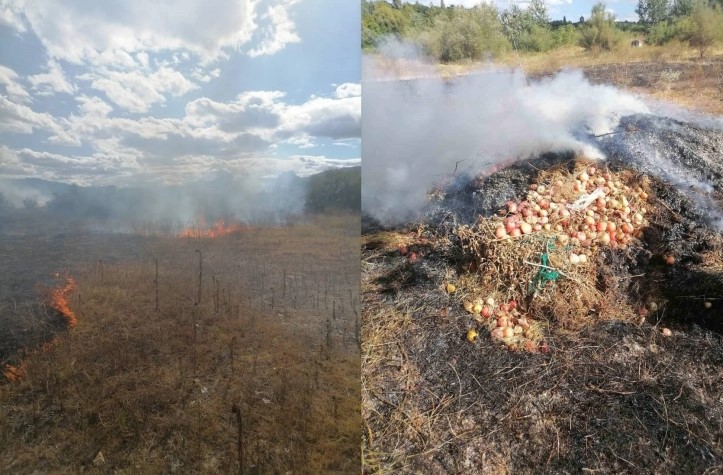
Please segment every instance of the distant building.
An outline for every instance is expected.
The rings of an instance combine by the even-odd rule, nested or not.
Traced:
[[[642,39],[633,39],[631,43],[631,47],[637,47],[635,48],[642,47],[643,47],[644,43]]]

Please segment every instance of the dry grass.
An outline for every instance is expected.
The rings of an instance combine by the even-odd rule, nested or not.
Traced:
[[[662,46],[646,46],[642,48],[621,47],[613,51],[589,52],[580,47],[568,47],[556,49],[545,53],[512,53],[492,63],[479,63],[473,62],[450,64],[427,65],[420,61],[404,60],[376,59],[377,68],[383,72],[387,79],[414,79],[428,77],[450,78],[471,73],[481,68],[491,67],[520,68],[532,77],[549,76],[563,69],[575,68],[583,70],[591,82],[609,84],[659,100],[670,102],[690,109],[716,115],[723,115],[723,48],[711,50],[705,58],[699,59],[697,51],[684,44],[673,42]]]
[[[239,472],[237,408],[241,418],[244,473],[354,473],[359,471],[359,383],[358,344],[355,328],[359,311],[358,278],[358,217],[338,216],[317,219],[314,223],[277,228],[256,228],[244,234],[214,239],[152,239],[140,255],[104,264],[102,281],[97,262],[76,265],[72,270],[78,285],[69,302],[79,323],[49,348],[29,352],[24,360],[25,376],[0,388],[0,471],[16,473],[76,473],[80,471],[131,473],[226,473]],[[155,311],[154,258],[159,260],[159,311]],[[203,254],[202,293],[198,303],[198,248]],[[101,452],[106,463],[92,464]]]

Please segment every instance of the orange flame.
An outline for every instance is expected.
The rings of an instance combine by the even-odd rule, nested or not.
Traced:
[[[179,233],[177,237],[200,238],[216,238],[232,234],[238,233],[244,230],[244,226],[238,223],[232,224],[226,224],[225,220],[220,220],[214,223],[213,227],[206,227],[203,220],[200,220],[199,226],[186,228]]]
[[[69,305],[68,297],[70,293],[74,291],[76,286],[75,280],[71,277],[67,275],[65,284],[62,286],[52,290],[50,294],[50,303],[51,307],[61,313],[65,319],[69,327],[74,327],[77,323],[77,319],[75,314]]]
[[[5,368],[3,372],[3,376],[5,377],[7,381],[16,381],[20,379],[25,376],[26,372],[26,366],[24,362],[17,367],[9,364],[5,364]]]

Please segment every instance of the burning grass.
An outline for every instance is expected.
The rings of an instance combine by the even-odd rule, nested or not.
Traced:
[[[77,318],[74,311],[71,309],[69,301],[70,294],[76,290],[76,281],[70,276],[64,276],[65,283],[50,291],[50,307],[60,313],[65,320],[69,328],[74,328],[77,324]]]
[[[250,229],[249,227],[239,223],[230,223],[228,224],[223,220],[216,221],[212,226],[207,226],[202,218],[196,226],[185,228],[178,233],[178,237],[185,238],[217,238],[233,234],[237,234]]]
[[[723,280],[719,280],[722,242],[719,234],[702,225],[682,196],[666,184],[615,162],[592,171],[590,163],[559,158],[515,165],[490,176],[455,185],[432,201],[426,221],[409,229],[386,230],[382,238],[366,235],[362,271],[364,314],[362,365],[365,471],[370,472],[482,473],[571,472],[619,472],[711,473],[723,466],[722,415],[719,402],[723,396],[723,341],[713,330],[718,299],[723,295]],[[694,307],[689,296],[701,298]]]
[[[72,269],[76,282],[75,292],[61,292],[78,323],[47,350],[26,352],[23,377],[0,387],[0,471],[16,473],[59,470],[77,472],[89,470],[164,473],[256,473],[296,471],[319,473],[353,473],[359,471],[359,389],[358,338],[354,330],[358,311],[358,241],[352,238],[359,218],[338,216],[310,219],[308,223],[286,227],[258,228],[216,239],[149,239],[137,254],[113,261],[77,263]],[[203,271],[199,285],[198,249],[202,253]],[[156,279],[154,262],[160,263]]]

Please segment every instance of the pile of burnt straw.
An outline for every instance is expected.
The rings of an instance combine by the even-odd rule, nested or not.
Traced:
[[[560,331],[579,331],[582,327],[603,320],[622,320],[641,323],[647,319],[657,322],[661,318],[690,321],[718,330],[722,329],[723,287],[723,243],[719,230],[709,224],[681,192],[664,181],[616,161],[596,162],[562,153],[519,163],[488,176],[458,178],[432,193],[425,223],[407,234],[390,233],[386,245],[394,247],[409,260],[407,283],[418,273],[428,276],[446,267],[445,274],[433,281],[472,317],[466,336],[470,342],[481,336],[492,338],[511,349],[535,352],[549,350],[545,337],[551,325]],[[404,279],[392,285],[404,285]]]

